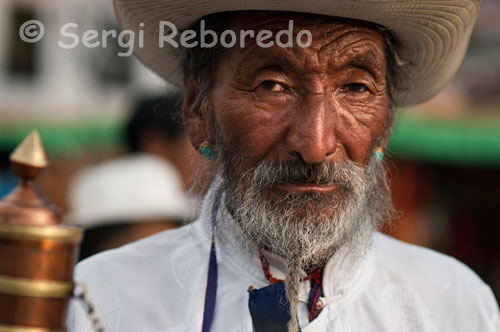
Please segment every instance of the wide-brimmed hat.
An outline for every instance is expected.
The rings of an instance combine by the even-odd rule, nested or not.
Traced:
[[[434,95],[450,81],[458,69],[464,57],[475,20],[479,12],[480,0],[317,0],[207,0],[203,1],[187,0],[114,0],[115,8],[121,28],[134,31],[144,31],[145,40],[144,47],[135,47],[135,53],[143,63],[168,81],[176,85],[182,85],[182,74],[180,68],[180,52],[167,43],[163,49],[158,46],[159,21],[167,21],[173,23],[179,30],[184,29],[205,15],[226,11],[259,10],[301,12],[348,18],[373,22],[388,28],[399,42],[397,52],[399,56],[398,67],[403,84],[395,87],[394,96],[396,104],[400,106],[417,104],[426,100]]]

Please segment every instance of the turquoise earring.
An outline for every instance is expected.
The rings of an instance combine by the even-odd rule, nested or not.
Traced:
[[[200,145],[199,149],[201,153],[205,158],[209,160],[213,160],[215,157],[216,156],[215,149],[214,145],[206,141],[205,141]]]
[[[378,147],[375,152],[377,160],[380,161],[382,161],[384,157],[384,152],[382,148],[380,147]]]

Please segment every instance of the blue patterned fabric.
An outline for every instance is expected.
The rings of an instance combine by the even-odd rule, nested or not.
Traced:
[[[286,292],[284,286],[284,282],[280,282],[269,286],[258,289],[249,290],[249,309],[251,314],[254,330],[257,332],[287,332],[287,324],[290,319],[289,303],[286,297]]]

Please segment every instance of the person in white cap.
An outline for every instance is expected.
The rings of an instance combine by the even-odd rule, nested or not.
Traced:
[[[70,212],[68,219],[70,223],[84,227],[85,233],[80,252],[80,259],[86,258],[99,252],[117,247],[164,230],[178,227],[191,216],[188,206],[188,201],[179,171],[159,156],[143,153],[136,153],[122,156],[84,169],[78,173],[72,182],[69,194]]]
[[[376,231],[392,213],[390,193],[384,169],[384,151],[390,134],[395,107],[419,103],[433,96],[450,80],[461,63],[481,4],[475,0],[335,0],[243,0],[229,1],[115,0],[115,7],[122,29],[143,29],[148,40],[135,52],[144,63],[174,84],[183,84],[185,92],[183,116],[192,143],[217,172],[203,201],[200,217],[192,224],[89,259],[76,268],[76,280],[87,284],[88,294],[107,331],[195,331],[410,332],[500,332],[500,313],[490,288],[464,265],[442,254],[394,240]],[[91,322],[77,303],[73,303],[68,324],[70,331],[90,331]],[[177,32],[178,50],[172,42],[158,43]]]

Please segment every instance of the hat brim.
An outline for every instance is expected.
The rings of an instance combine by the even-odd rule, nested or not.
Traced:
[[[122,30],[144,31],[144,45],[134,50],[138,58],[147,66],[169,82],[179,86],[182,86],[182,73],[180,69],[180,51],[166,43],[164,48],[160,48],[158,41],[160,21],[169,21],[179,29],[183,29],[202,17],[213,13],[229,11],[258,10],[301,12],[348,18],[373,22],[388,28],[399,42],[397,50],[400,59],[398,67],[403,84],[394,87],[394,99],[397,106],[404,106],[418,104],[432,97],[450,81],[463,61],[473,27],[479,11],[480,0],[420,0],[414,1],[388,0],[384,1],[368,0],[251,0],[215,0],[205,1],[183,0],[114,0],[116,14]]]

